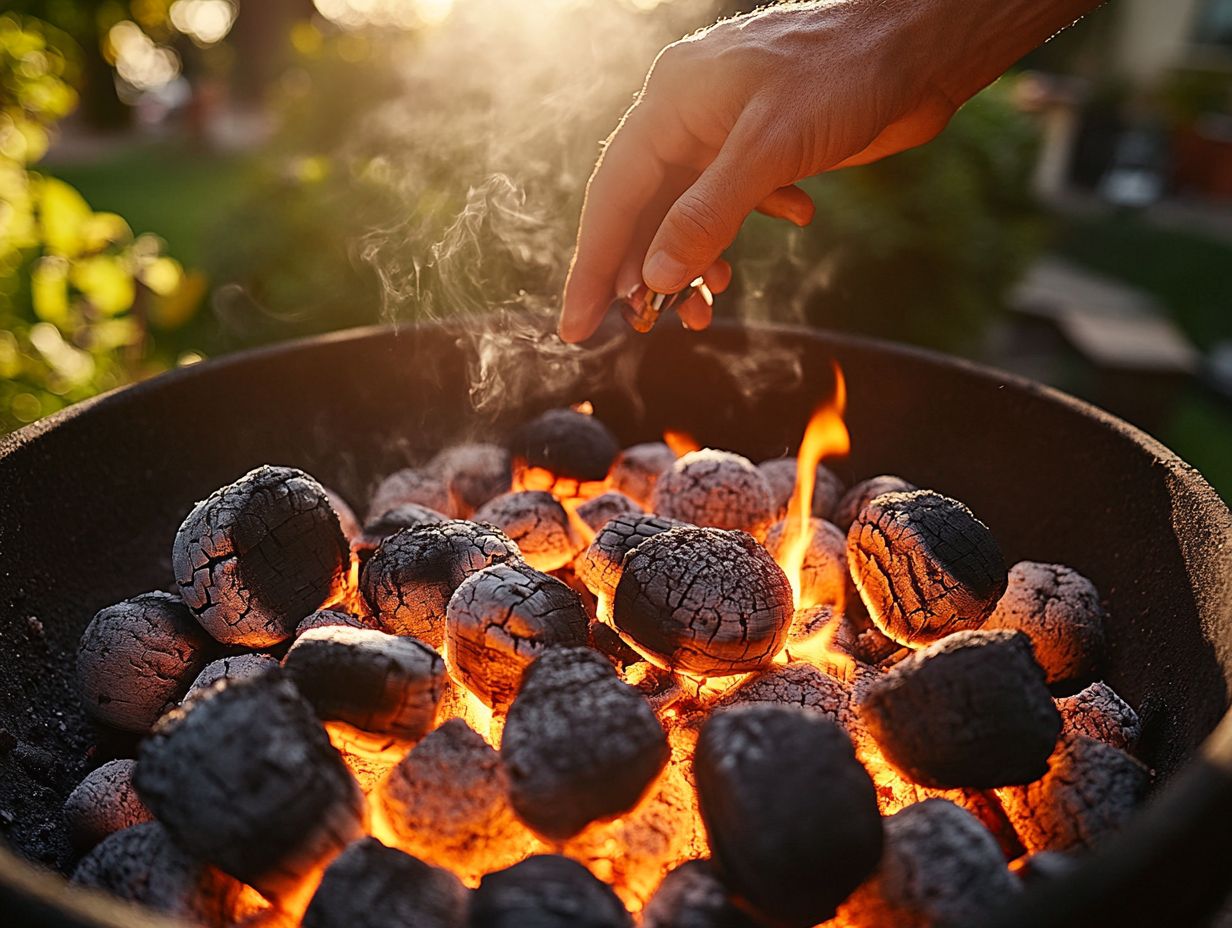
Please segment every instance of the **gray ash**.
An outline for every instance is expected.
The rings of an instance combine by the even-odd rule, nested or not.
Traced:
[[[280,662],[270,654],[246,653],[221,658],[211,662],[204,667],[194,680],[185,695],[185,700],[208,689],[220,680],[234,681],[251,677],[278,667]]]
[[[774,520],[781,520],[788,515],[789,503],[794,492],[797,479],[798,461],[796,457],[784,457],[761,462],[756,467],[765,477],[769,486]],[[814,488],[811,503],[811,515],[820,519],[829,519],[846,489],[842,480],[824,465],[819,464],[816,469]]]
[[[576,861],[557,855],[535,855],[509,868],[486,875],[472,896],[468,928],[633,928],[632,918],[613,891]]]
[[[691,860],[680,865],[667,874],[642,912],[642,928],[758,928],[758,922],[735,905],[711,862],[706,860]]]
[[[556,578],[521,564],[496,564],[471,576],[460,585],[447,605],[446,655],[451,675],[487,705],[495,709],[506,710],[516,694],[526,667],[548,647],[578,647],[587,645],[589,620],[578,594]]]
[[[424,469],[410,467],[393,472],[380,482],[371,497],[365,524],[378,519],[393,508],[408,504],[415,504],[434,511],[452,515],[452,501],[448,486],[441,477]]]
[[[172,554],[173,569],[184,602],[210,634],[222,643],[265,648],[289,638],[300,620],[339,594],[344,586],[350,558],[349,546],[323,488],[309,476],[293,468],[262,466],[198,503],[177,531]]]
[[[847,685],[814,666],[802,661],[771,667],[752,675],[739,686],[716,700],[713,705],[714,710],[740,705],[765,704],[796,707],[819,714],[840,726],[851,738],[859,723],[851,703],[851,695]]]
[[[522,485],[525,489],[550,490],[559,482],[562,488],[601,481],[605,479],[620,449],[615,437],[596,417],[567,409],[554,409],[544,413],[517,429],[511,439],[509,447],[514,459],[515,486]],[[531,485],[524,480],[547,477],[548,483]],[[540,472],[532,477],[527,471]]]
[[[598,532],[589,547],[575,562],[575,569],[579,577],[596,596],[614,597],[626,554],[651,536],[685,525],[675,520],[651,514],[628,513],[613,517]]]
[[[91,771],[70,793],[63,806],[63,814],[74,848],[79,852],[86,851],[111,834],[152,820],[152,814],[136,793],[132,781],[136,762],[131,759],[111,760]]]
[[[791,590],[784,573],[762,546],[746,533],[707,528],[678,528],[649,537],[626,556],[613,602],[613,624],[628,643],[658,666],[701,676],[719,676],[753,671],[769,664],[785,641],[793,615]]]
[[[857,483],[847,490],[834,506],[831,521],[844,530],[848,529],[868,503],[878,496],[891,493],[911,493],[919,488],[899,476],[889,475],[879,475]]]
[[[645,508],[650,506],[654,488],[659,476],[675,464],[676,456],[669,446],[662,442],[651,442],[630,446],[621,451],[612,465],[609,476],[609,482],[613,489],[626,495]]]
[[[1083,735],[1125,751],[1133,751],[1142,733],[1142,722],[1136,711],[1127,703],[1106,683],[1100,681],[1089,685],[1074,695],[1057,699],[1056,704],[1061,716],[1063,734]]]
[[[847,559],[847,541],[845,533],[836,526],[820,518],[813,517],[809,521],[809,540],[801,567],[800,594],[796,609],[808,608],[822,604],[841,607],[848,599],[847,593],[850,582]],[[798,522],[793,517],[774,524],[767,535],[764,545],[777,561],[782,561],[787,543],[796,535]]]
[[[405,528],[412,528],[422,525],[439,524],[449,520],[445,514],[417,503],[404,503],[393,507],[382,514],[366,522],[360,535],[353,543],[354,551],[361,561],[366,561],[372,554],[384,539]]]
[[[451,501],[451,512],[464,519],[489,500],[511,490],[512,465],[509,451],[501,446],[489,443],[466,443],[447,448],[436,454],[428,464],[427,470],[444,481]]]
[[[981,627],[1006,588],[1007,575],[1000,551],[990,531],[963,504],[931,491],[922,490],[911,493],[892,493],[875,497],[859,514],[848,532],[848,556],[851,575],[875,624],[893,640],[916,647],[935,641],[952,632]]]
[[[746,458],[729,452],[706,449],[685,454],[660,476],[654,491],[651,508],[658,515],[701,526],[743,530],[759,538],[764,537],[774,514],[769,485],[764,475]]]
[[[640,514],[644,511],[641,506],[625,494],[614,491],[608,491],[586,501],[577,507],[576,514],[593,533],[597,533],[614,517],[625,514]]]
[[[524,560],[537,570],[552,571],[568,565],[585,544],[572,527],[567,513],[559,501],[546,491],[519,491],[505,494],[487,502],[476,511],[474,517],[477,522],[491,524],[502,530],[516,545]]]
[[[365,615],[361,616],[341,608],[329,608],[316,611],[301,621],[296,628],[294,636],[298,637],[310,630],[316,628],[342,627],[363,628],[373,627],[375,621]]]
[[[150,592],[100,610],[88,624],[79,641],[76,662],[77,682],[84,706],[94,719],[114,727],[137,733],[146,733],[162,714],[177,703],[209,659],[210,640],[180,599],[162,592]]]

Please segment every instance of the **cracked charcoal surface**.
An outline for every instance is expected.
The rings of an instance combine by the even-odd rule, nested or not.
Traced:
[[[366,561],[384,539],[394,534],[401,529],[430,524],[439,524],[449,520],[447,516],[438,511],[416,503],[404,503],[393,507],[365,524],[362,533],[354,542],[354,549],[359,558]]]
[[[937,928],[945,925],[979,925],[998,907],[1021,888],[1009,872],[995,840],[972,815],[945,799],[931,799],[908,807],[885,820],[885,850],[878,870],[839,908],[839,925],[863,928]]]
[[[665,733],[644,697],[619,680],[609,661],[589,648],[555,648],[545,651],[525,672],[521,688],[508,713],[500,754],[510,779],[510,800],[522,820],[546,838],[562,840],[576,834],[592,821],[615,817],[633,808],[665,765],[669,752]]]
[[[392,769],[379,788],[376,800],[401,849],[441,865],[469,880],[518,861],[534,837],[517,818],[508,799],[508,779],[497,752],[462,720],[454,717],[432,732]]]
[[[547,648],[587,646],[590,621],[577,594],[560,580],[524,565],[498,564],[476,573],[461,584],[448,603],[446,625],[446,657],[451,675],[490,707],[503,711],[513,702],[526,667]]]
[[[332,508],[338,518],[341,531],[349,542],[355,541],[361,533],[361,524],[353,509],[340,494],[328,487],[321,485]]]
[[[568,515],[563,507],[550,493],[542,491],[518,491],[499,496],[480,507],[475,514],[475,521],[496,525],[515,543],[524,560],[537,570],[548,571],[563,567],[570,563],[584,544],[571,527]]]
[[[411,928],[464,928],[468,892],[453,874],[399,850],[387,847],[373,838],[364,838],[349,845],[328,867],[302,921],[303,928],[388,928],[393,925]]]
[[[334,627],[313,629],[298,638],[283,658],[283,668],[321,720],[344,722],[364,732],[387,736],[395,741],[416,742],[434,726],[437,709],[447,684],[444,662],[434,649],[414,638],[394,636],[377,630]]]
[[[701,526],[742,530],[760,538],[768,530],[774,512],[770,496],[770,487],[764,475],[747,459],[737,454],[710,449],[686,453],[660,476],[653,494],[651,510],[660,515]]]
[[[655,665],[702,676],[720,676],[757,670],[769,663],[785,641],[793,616],[791,589],[784,573],[765,549],[746,533],[706,528],[678,528],[652,536],[627,555],[613,601],[613,624],[624,639]]]
[[[448,601],[462,581],[472,574],[493,564],[522,559],[517,547],[499,528],[461,520],[452,520],[443,523],[404,529],[384,540],[361,570],[360,590],[366,603],[384,630],[394,634],[414,636],[434,647],[440,647],[444,639],[445,614]]]
[[[1043,774],[1060,730],[1060,718],[1024,634],[1004,631],[959,632],[913,654],[862,689],[858,709],[860,718],[889,761],[910,780],[928,786],[943,788],[968,787],[983,789],[1031,782]]]
[[[146,822],[112,834],[95,847],[78,865],[72,876],[72,884],[105,891],[121,899],[141,905],[160,913],[185,919],[193,923],[214,928],[228,924],[232,908],[242,889],[239,882],[212,867],[195,860],[173,842],[165,829],[158,823]]]
[[[801,593],[797,608],[807,608],[821,604],[840,606],[848,599],[846,593],[849,582],[846,535],[836,525],[815,517],[810,519],[810,537],[801,568]],[[771,528],[764,543],[766,548],[776,560],[781,561],[788,541],[795,537],[797,521],[793,519],[775,523]]]
[[[852,738],[859,723],[851,703],[851,696],[847,685],[812,665],[800,662],[772,666],[751,676],[738,687],[715,701],[712,709],[717,710],[731,706],[755,704],[768,704],[798,707],[822,715],[838,725]]]
[[[779,521],[787,516],[791,497],[794,491],[797,477],[798,460],[794,456],[760,462],[756,467],[765,477],[769,486],[774,520]],[[817,466],[810,514],[821,519],[829,519],[846,488],[841,479],[825,466]]]
[[[849,571],[874,623],[890,638],[917,648],[951,633],[981,626],[1006,588],[1007,574],[998,545],[989,530],[963,504],[931,491],[922,490],[911,493],[891,493],[874,498],[860,513],[848,532]]]
[[[310,707],[281,670],[218,686],[195,699],[190,708],[168,713],[141,747],[134,779],[139,795],[180,846],[270,896],[294,890],[307,872],[362,834],[366,816],[364,798]]]
[[[76,662],[78,686],[85,708],[94,719],[122,730],[145,733],[165,711],[177,703],[209,658],[210,641],[181,600],[163,592],[150,592],[100,610],[87,625],[79,641]]]
[[[983,627],[1020,630],[1030,636],[1037,660],[1046,671],[1049,683],[1088,677],[1098,671],[1104,648],[1104,614],[1097,589],[1086,577],[1063,565],[1024,561],[1015,565],[1009,572],[1007,588]]]
[[[691,860],[680,865],[665,876],[660,886],[643,911],[641,928],[757,928],[757,923],[733,903],[710,862],[705,860]]]
[[[626,554],[653,535],[684,525],[676,520],[649,514],[629,513],[613,517],[597,534],[590,546],[575,560],[575,569],[582,580],[595,595],[614,596]]]
[[[278,667],[280,662],[270,654],[247,653],[220,658],[206,665],[194,680],[185,695],[186,699],[209,688],[219,681],[224,679],[229,681],[248,678]]]
[[[919,488],[898,476],[890,475],[879,475],[857,483],[845,492],[835,506],[830,520],[844,530],[848,529],[868,503],[878,496],[890,493],[911,493]]]
[[[295,636],[299,637],[311,629],[343,626],[341,627],[364,628],[373,627],[370,617],[357,615],[341,608],[331,608],[319,610],[304,618],[296,627]]]
[[[489,443],[466,443],[444,449],[437,453],[428,464],[427,470],[444,480],[449,492],[453,511],[460,517],[467,517],[490,499],[509,491],[511,487],[512,467],[509,451],[501,446]]]
[[[536,855],[508,868],[486,875],[472,895],[468,928],[632,928],[633,922],[628,912],[610,888],[577,862],[558,855]]]
[[[700,807],[715,862],[728,888],[770,922],[808,928],[832,916],[836,907],[874,870],[882,851],[882,826],[872,782],[854,754],[850,740],[835,723],[799,708],[761,704],[734,707],[714,713],[702,729],[693,762]]]
[[[1056,704],[1061,716],[1063,733],[1083,735],[1125,751],[1132,751],[1142,734],[1142,722],[1135,710],[1130,706],[1107,684],[1101,681],[1089,685],[1074,695],[1057,699]]]
[[[590,646],[608,658],[619,671],[640,663],[645,663],[645,659],[637,652],[628,646],[612,627],[599,619],[592,619],[589,626]]]
[[[365,524],[375,521],[394,508],[403,505],[412,504],[452,516],[452,504],[448,487],[442,478],[423,469],[409,467],[391,473],[380,482],[371,497]]]
[[[152,814],[137,794],[133,786],[132,777],[136,762],[130,758],[110,761],[91,771],[68,796],[63,807],[63,814],[74,848],[80,852],[84,852],[112,833],[152,820]]]
[[[221,642],[255,648],[272,646],[290,637],[299,621],[335,596],[343,588],[350,559],[349,547],[322,487],[309,476],[294,468],[262,466],[217,491],[196,506],[177,531],[171,560],[183,600],[209,634]]]
[[[614,517],[624,514],[641,514],[643,510],[641,506],[625,494],[613,491],[608,491],[588,500],[577,507],[576,514],[590,529],[592,533],[597,533]]]
[[[611,467],[609,481],[612,488],[626,495],[643,507],[649,507],[658,477],[675,463],[676,456],[669,446],[662,442],[650,442],[633,445],[622,450]]]
[[[1062,737],[1050,759],[1048,772],[1037,781],[1026,785],[997,790],[997,795],[1023,846],[1030,852],[1047,850],[1060,851],[1095,847],[1112,837],[1128,820],[1145,796],[1150,780],[1148,769],[1126,753],[1104,743],[1079,735]]]
[[[584,482],[604,480],[619,450],[618,442],[604,424],[595,417],[567,409],[548,410],[516,430],[510,442],[510,450],[515,459],[526,466],[546,469],[557,477]]]

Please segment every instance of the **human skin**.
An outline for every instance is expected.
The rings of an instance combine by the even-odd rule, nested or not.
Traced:
[[[573,260],[565,287],[559,333],[566,342],[580,342],[592,334],[615,298],[629,296],[641,283],[662,294],[680,291],[699,275],[716,294],[729,286],[733,269],[721,256],[753,209],[804,227],[814,218],[814,204],[796,182],[826,171],[870,162],[929,141],[943,129],[957,108],[1025,54],[1099,4],[1099,0],[832,0],[782,4],[721,22],[664,48],[650,69],[640,93],[608,141],[588,183]],[[712,318],[709,304],[696,294],[677,310],[687,328],[704,328]]]

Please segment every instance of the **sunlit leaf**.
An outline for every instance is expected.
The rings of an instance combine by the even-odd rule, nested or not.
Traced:
[[[139,276],[143,284],[159,296],[168,296],[178,287],[183,276],[183,270],[179,262],[172,258],[163,256],[148,262],[141,268]]]
[[[118,214],[106,212],[93,213],[82,222],[80,233],[81,248],[85,254],[100,251],[110,245],[125,242],[132,238],[132,232],[127,222]]]
[[[67,325],[69,316],[68,273],[68,262],[58,257],[48,256],[37,261],[31,271],[31,295],[34,312],[39,319],[58,325]]]
[[[116,315],[130,308],[135,298],[135,285],[127,264],[120,258],[107,255],[100,255],[75,261],[70,272],[70,281],[89,301],[98,312],[107,315]]]
[[[152,301],[148,315],[152,325],[165,330],[176,329],[187,323],[196,313],[202,303],[208,288],[208,280],[202,272],[190,271],[182,276],[180,283],[174,290],[165,296]]]
[[[75,188],[55,178],[43,177],[40,186],[40,214],[45,244],[50,253],[71,257],[81,253],[83,225],[91,218],[92,212],[83,197]]]

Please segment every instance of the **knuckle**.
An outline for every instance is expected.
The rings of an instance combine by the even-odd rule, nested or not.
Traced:
[[[690,252],[688,256],[693,257],[709,250],[713,243],[720,241],[727,231],[723,214],[700,196],[686,196],[677,202],[669,217],[672,232],[680,236],[681,240],[678,244],[682,251]]]

